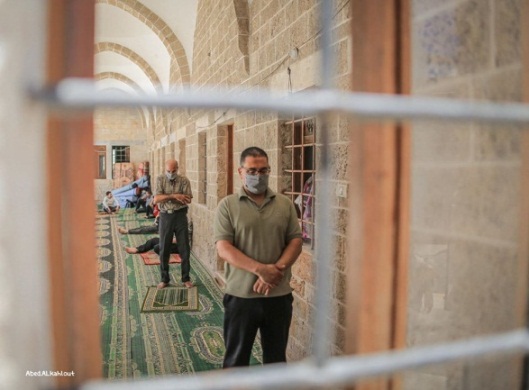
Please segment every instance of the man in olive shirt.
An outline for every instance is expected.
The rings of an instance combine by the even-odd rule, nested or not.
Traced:
[[[178,168],[178,162],[173,159],[166,161],[165,167],[167,171],[157,178],[155,196],[154,200],[160,209],[159,220],[160,244],[160,261],[161,281],[158,285],[158,288],[162,288],[167,287],[170,281],[169,270],[169,261],[173,236],[176,236],[178,249],[181,259],[181,280],[187,288],[193,287],[190,277],[190,251],[187,216],[188,206],[192,198],[192,194],[189,180],[185,177],[177,174]]]
[[[223,199],[219,204],[215,219],[215,239],[219,256],[226,261],[226,287],[223,301],[225,310],[224,323],[224,336],[226,351],[223,364],[224,368],[249,365],[251,351],[258,329],[260,331],[264,363],[285,362],[289,330],[292,316],[292,306],[293,298],[290,285],[291,267],[301,252],[302,242],[302,234],[293,203],[285,196],[273,192],[268,186],[268,181],[270,169],[266,152],[258,147],[249,147],[242,152],[238,172],[243,184],[239,192]]]

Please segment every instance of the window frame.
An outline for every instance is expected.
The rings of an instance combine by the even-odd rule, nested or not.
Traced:
[[[128,145],[112,145],[111,151],[112,153],[112,165],[116,164],[117,163],[130,163],[130,146]]]
[[[404,346],[399,341],[398,331],[405,333],[406,278],[409,184],[409,132],[405,127],[364,125],[353,127],[351,137],[352,151],[359,151],[359,156],[351,155],[351,161],[362,163],[352,176],[358,201],[352,203],[351,213],[357,219],[353,225],[356,229],[348,237],[353,252],[348,262],[347,279],[352,282],[365,280],[365,276],[374,276],[369,286],[354,286],[348,290],[347,324],[345,332],[351,354]],[[48,202],[50,289],[50,305],[52,314],[54,367],[57,371],[72,366],[76,373],[75,378],[57,378],[57,386],[72,387],[101,376],[96,278],[93,266],[95,256],[93,210],[84,207],[93,195],[87,190],[86,177],[93,177],[90,148],[93,144],[92,119],[74,120],[50,118],[48,126]],[[396,88],[388,93],[405,93],[411,65],[409,59],[409,0],[374,1],[352,0],[351,5],[353,15],[366,15],[353,23],[353,76],[364,77],[353,81],[353,90],[380,93],[387,92],[379,87],[385,84]],[[49,1],[48,48],[48,84],[54,84],[66,77],[93,77],[93,41],[95,0],[75,1]],[[392,175],[377,183],[369,179],[396,161],[398,165],[397,173],[390,169]],[[373,141],[394,158],[381,162],[372,152]],[[377,212],[381,205],[375,201],[373,189],[383,202],[384,210],[392,210],[397,214]],[[70,253],[76,253],[76,267],[64,267]],[[381,379],[377,388],[399,388],[397,381],[394,386]],[[526,39],[523,53],[526,65],[529,61],[529,48]],[[57,202],[70,205],[68,209],[57,211]],[[527,179],[523,184],[524,193],[529,190]],[[525,81],[525,94],[529,93],[529,83]],[[384,278],[389,275],[392,281],[388,285]],[[528,232],[526,222],[520,231]],[[521,303],[519,312],[525,313],[525,308]],[[382,21],[376,24],[368,22],[375,19]],[[397,235],[387,241],[389,233]],[[521,238],[525,244],[529,234]],[[393,138],[390,132],[395,132],[399,135]],[[518,297],[523,304],[526,297]],[[524,66],[526,76],[529,68]]]
[[[316,154],[317,146],[316,142],[317,124],[317,120],[316,116],[302,116],[300,117],[295,117],[282,123],[282,131],[290,131],[290,140],[286,140],[287,136],[283,135],[284,144],[282,146],[286,152],[290,152],[290,163],[289,167],[283,169],[283,174],[290,186],[284,190],[284,194],[289,197],[294,204],[298,213],[298,219],[304,236],[303,241],[304,245],[314,250],[315,238],[316,180],[317,169],[316,164]],[[310,203],[309,219],[306,219],[305,214],[309,201]],[[308,123],[312,123],[312,130],[308,130],[309,134],[304,134]],[[305,169],[309,159],[312,163],[311,169]],[[296,159],[296,151],[299,150],[299,163]],[[310,149],[311,156],[309,158],[305,153]],[[306,185],[310,186],[309,192],[305,192]],[[310,177],[312,178],[312,183],[307,183]]]

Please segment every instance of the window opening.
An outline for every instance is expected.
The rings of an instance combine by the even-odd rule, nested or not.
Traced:
[[[106,147],[105,145],[101,145],[97,146],[97,144],[94,148],[95,157],[96,171],[96,179],[106,179]]]
[[[120,163],[126,163],[130,162],[130,146],[112,146],[112,162],[113,164]]]
[[[287,187],[285,195],[289,196],[292,201],[295,205],[299,221],[302,229],[303,241],[314,248],[314,236],[315,176],[316,172],[315,161],[315,141],[316,119],[313,117],[308,118],[300,117],[284,123],[284,134],[286,157],[284,160],[286,167],[285,171]]]
[[[121,167],[115,164],[128,163],[130,162],[130,146],[112,146],[112,169],[113,167],[112,178],[115,179],[119,179],[123,176],[122,172],[122,168],[126,170],[127,167]],[[115,184],[116,185],[123,184],[121,183]]]

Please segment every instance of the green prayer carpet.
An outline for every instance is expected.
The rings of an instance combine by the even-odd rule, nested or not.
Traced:
[[[158,313],[142,312],[142,307],[148,288],[156,285],[160,280],[159,266],[155,265],[145,265],[140,255],[127,254],[124,250],[124,246],[138,246],[155,235],[123,235],[118,232],[118,226],[129,228],[152,224],[153,220],[144,220],[144,214],[136,214],[133,209],[126,209],[114,216],[96,216],[96,227],[99,273],[101,344],[103,356],[103,377],[111,379],[116,378],[137,378],[149,376],[190,373],[221,368],[224,351],[222,327],[223,317],[222,292],[202,264],[192,256],[191,261],[191,278],[198,289],[198,311],[175,311]],[[171,264],[171,285],[180,286],[180,264]],[[260,346],[256,341],[251,364],[260,364],[262,354]]]

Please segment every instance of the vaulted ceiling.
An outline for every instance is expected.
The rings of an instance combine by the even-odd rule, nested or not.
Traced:
[[[116,89],[129,94],[149,94],[177,89],[189,82],[193,55],[193,42],[198,0],[96,0],[95,75],[99,89]]]

